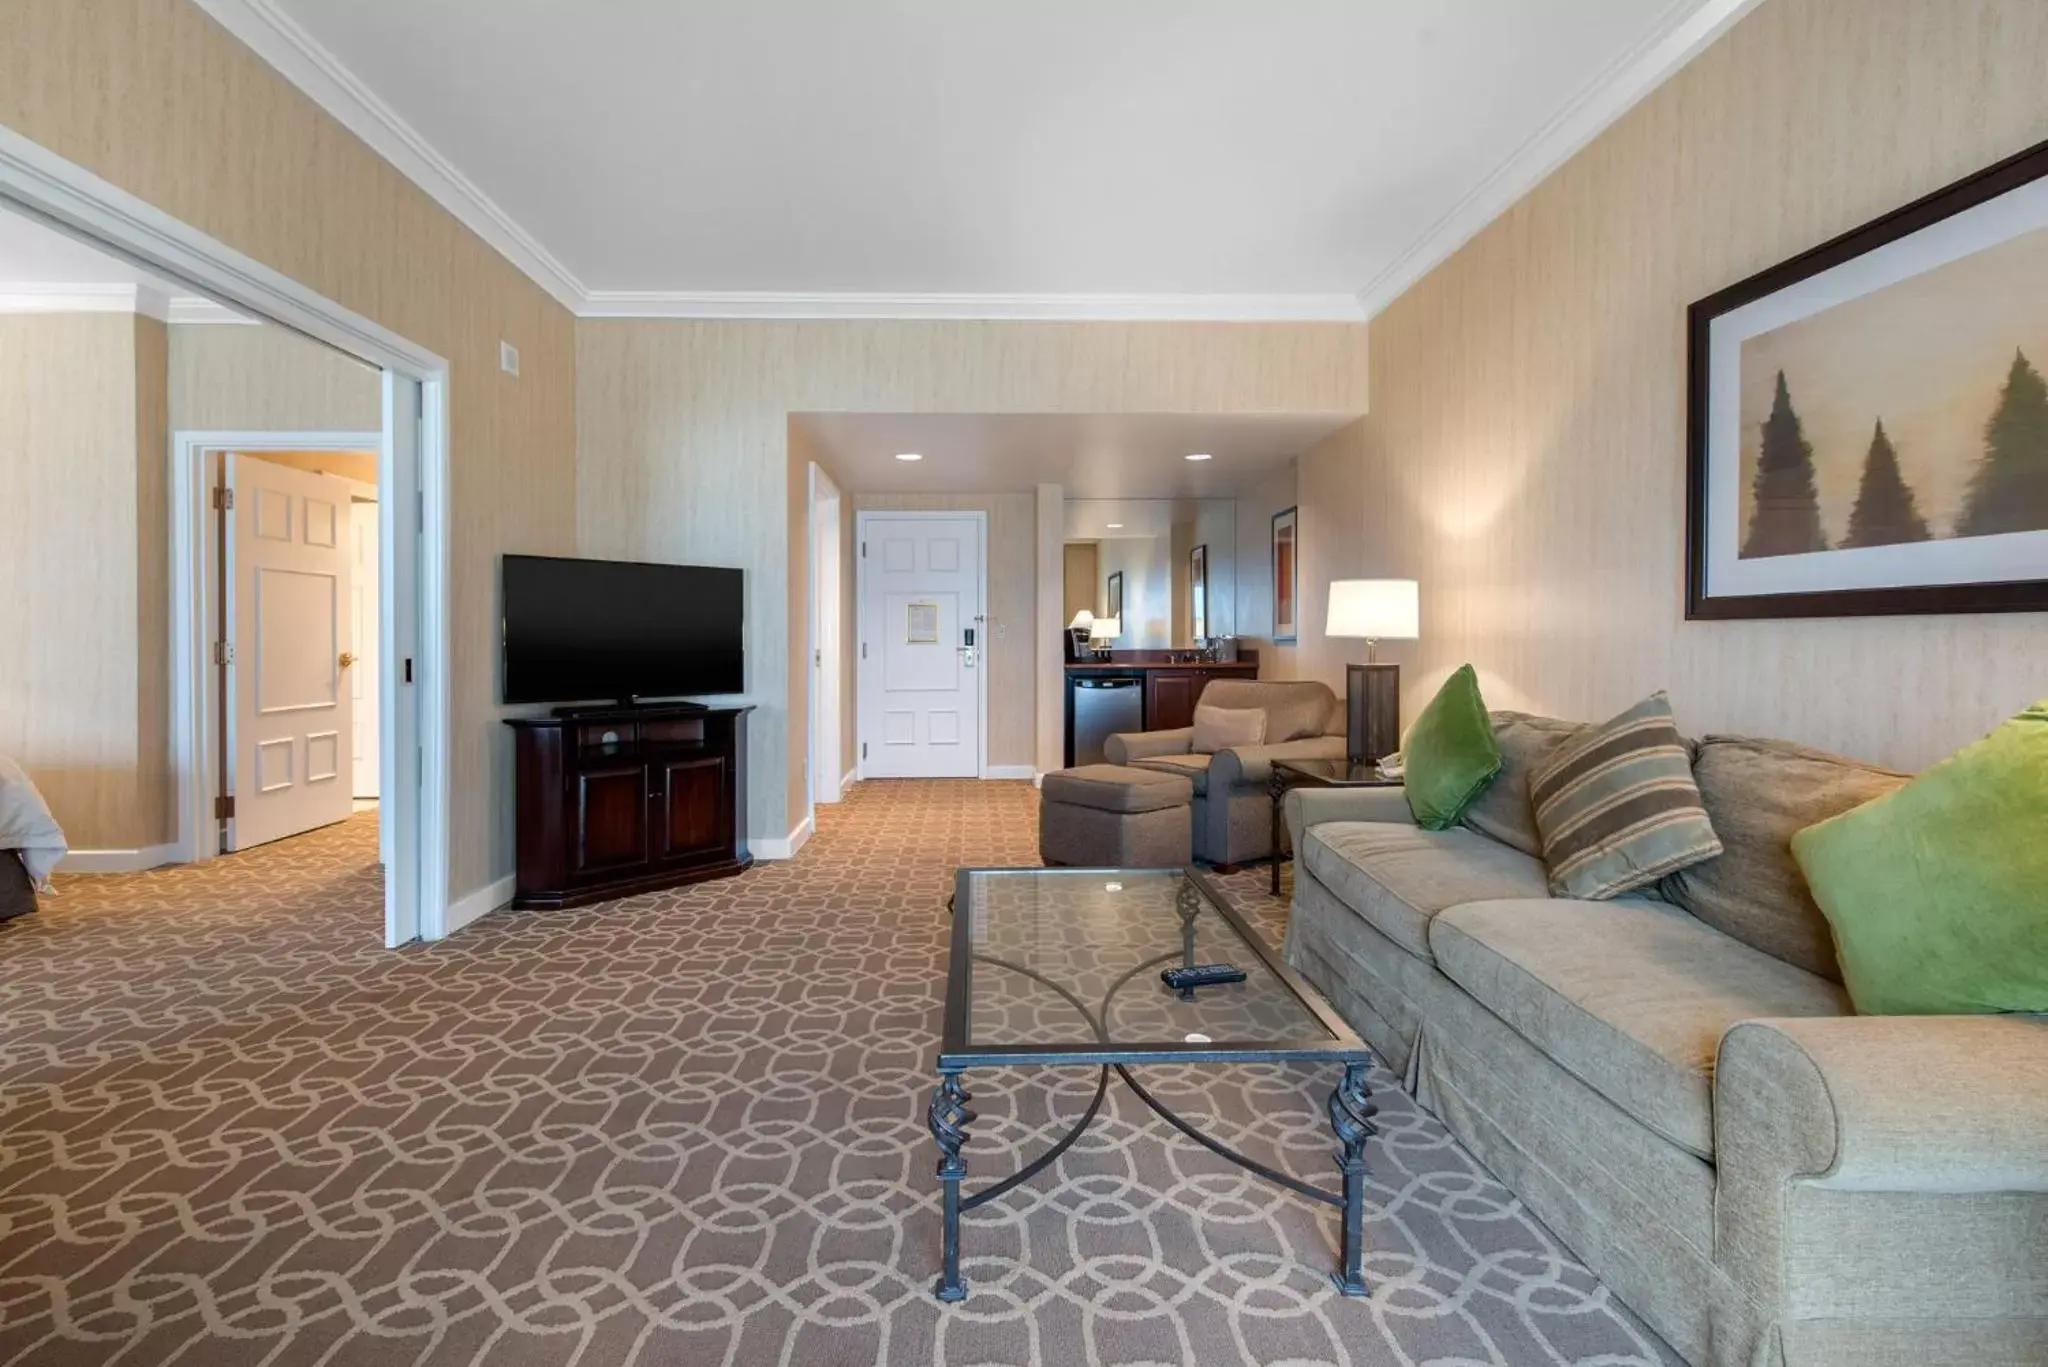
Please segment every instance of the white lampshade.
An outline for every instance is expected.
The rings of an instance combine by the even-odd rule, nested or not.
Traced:
[[[1084,631],[1090,629],[1095,619],[1092,611],[1085,608],[1077,611],[1069,625],[1069,630],[1079,630]]]
[[[1121,626],[1120,619],[1115,617],[1098,617],[1092,619],[1090,630],[1090,641],[1105,641],[1121,636]]]
[[[1410,640],[1419,638],[1419,590],[1417,580],[1340,580],[1331,583],[1326,630],[1327,637],[1378,640]]]

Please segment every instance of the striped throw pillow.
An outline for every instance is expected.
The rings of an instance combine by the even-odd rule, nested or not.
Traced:
[[[1693,778],[1688,748],[1677,730],[1667,696],[1660,691],[1629,710],[1561,746],[1530,774],[1530,796],[1553,895],[1592,900],[1606,900],[1650,884],[1667,874],[1722,854],[1722,849]]]

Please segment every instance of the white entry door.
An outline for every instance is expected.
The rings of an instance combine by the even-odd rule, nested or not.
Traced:
[[[227,672],[233,814],[227,823],[226,848],[237,851],[347,818],[352,810],[353,717],[345,676],[350,672],[350,488],[345,480],[273,464],[251,456],[227,455],[227,476],[232,495],[228,532],[229,568],[223,576],[233,664]]]
[[[876,512],[860,516],[860,615],[861,643],[859,708],[864,777],[979,777],[981,767],[982,731],[984,520],[972,515],[919,516]]]
[[[353,796],[358,799],[376,799],[380,793],[379,640],[379,511],[377,503],[357,495],[350,506],[350,635],[357,661],[346,671],[351,704],[353,731]]]

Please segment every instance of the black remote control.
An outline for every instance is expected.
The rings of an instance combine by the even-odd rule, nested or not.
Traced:
[[[1161,979],[1166,986],[1177,991],[1183,1000],[1193,1000],[1195,987],[1243,982],[1248,975],[1230,964],[1207,964],[1161,970]]]

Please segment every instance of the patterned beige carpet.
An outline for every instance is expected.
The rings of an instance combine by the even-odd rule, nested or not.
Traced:
[[[956,864],[1034,863],[1035,793],[1024,783],[868,783],[830,810],[801,858],[721,883],[572,912],[499,912],[443,945],[383,951],[373,816],[195,869],[67,881],[39,916],[0,929],[0,1363],[48,1365],[585,1364],[1669,1363],[1676,1360],[1383,1074],[1367,1228],[1369,1302],[1344,1301],[1328,1285],[1336,1213],[1265,1186],[1183,1139],[1117,1086],[1089,1135],[1031,1184],[966,1217],[967,1302],[942,1309],[929,1295],[937,1261],[935,1151],[923,1127],[941,999],[946,896]],[[1332,1179],[1323,1069],[1248,1066],[1225,1075],[1155,1069],[1142,1075],[1167,1101],[1247,1151],[1320,1182]],[[969,1188],[1020,1165],[1086,1105],[1093,1076],[976,1075]],[[1223,881],[1276,936],[1284,913],[1255,869]]]

